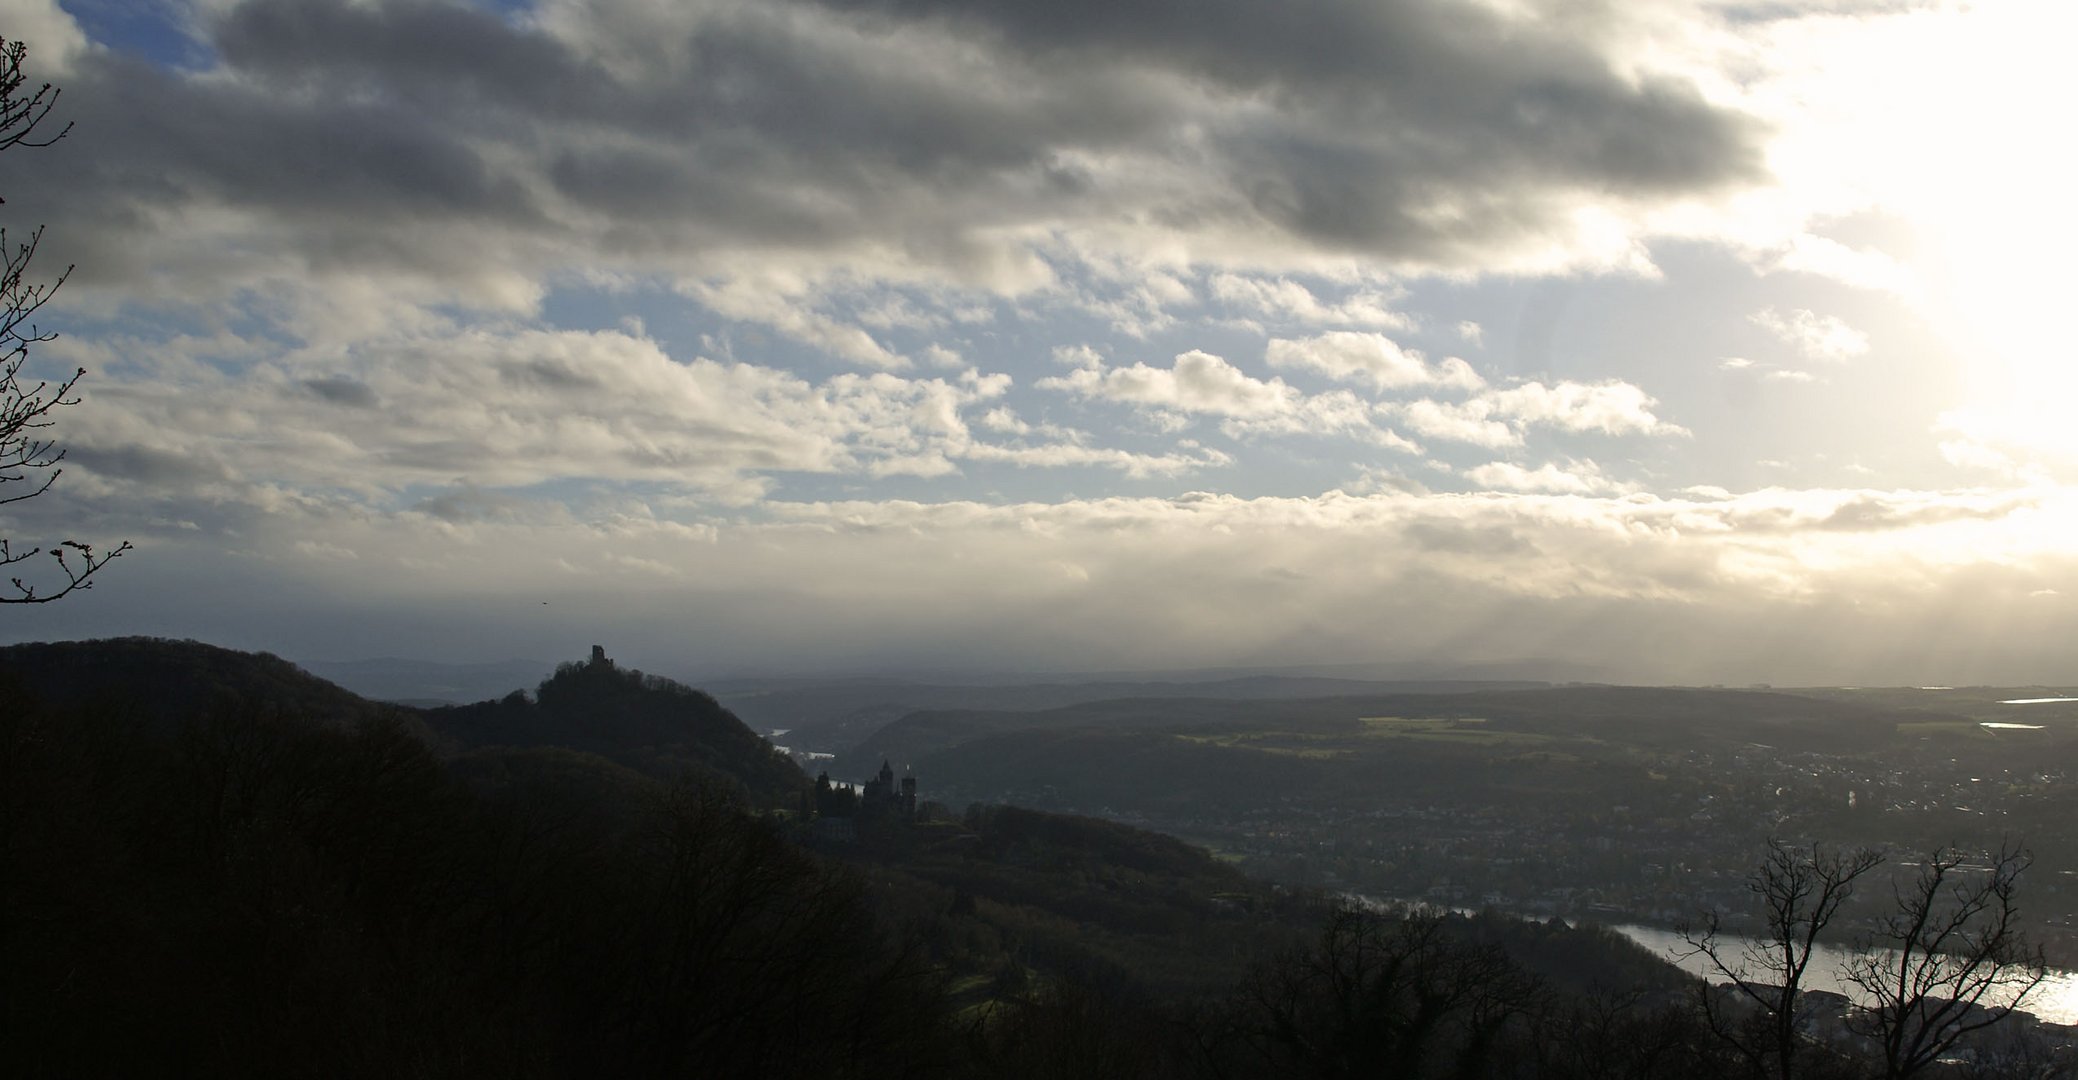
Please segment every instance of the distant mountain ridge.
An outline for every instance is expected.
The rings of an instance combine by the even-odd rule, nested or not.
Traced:
[[[1117,700],[1157,699],[1168,700],[1253,701],[1348,697],[1363,694],[1448,694],[1542,688],[1549,684],[1530,681],[1428,680],[1378,681],[1326,677],[1257,674],[1196,681],[1147,681],[1037,682],[1002,685],[947,684],[871,678],[833,679],[724,679],[703,684],[719,700],[759,730],[787,729],[787,741],[796,747],[835,752],[849,750],[888,725],[913,713],[942,711],[1037,712]]]

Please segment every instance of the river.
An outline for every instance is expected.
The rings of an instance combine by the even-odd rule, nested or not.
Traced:
[[[2078,974],[2062,969],[2051,969],[2047,976],[2020,1007],[2049,1023],[2078,1026]],[[1680,935],[1668,930],[1632,924],[1619,924],[1610,927],[1685,971],[1717,981],[1724,980],[1702,957],[1694,955]],[[1844,963],[1856,954],[1856,950],[1820,944],[1806,977],[1805,988],[1830,991],[1854,998],[1859,996],[1852,987],[1844,984],[1838,974]],[[1727,936],[1723,941],[1735,953],[1748,944],[1746,939]]]
[[[1678,932],[1636,924],[1604,924],[1685,972],[1717,982],[1726,980],[1701,957],[1697,956]],[[2021,1007],[2043,1021],[2063,1025],[2078,1025],[2078,972],[2052,967],[2043,981],[2030,994]],[[1846,961],[1858,954],[1858,950],[1821,944],[1806,974],[1805,988],[1828,991],[1858,999],[1861,995],[1838,976]],[[1373,910],[1401,909],[1472,916],[1476,909],[1433,904],[1425,901],[1386,899],[1355,893],[1341,893],[1342,899]],[[1730,955],[1741,955],[1751,940],[1733,935],[1722,935]],[[1579,925],[1580,920],[1568,919],[1568,924]]]

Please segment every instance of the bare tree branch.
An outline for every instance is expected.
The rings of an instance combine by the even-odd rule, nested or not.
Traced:
[[[2033,858],[2024,850],[2008,844],[1985,866],[1972,866],[1957,849],[1936,850],[1922,863],[1912,888],[1894,887],[1896,906],[1842,975],[1865,995],[1868,1005],[1853,1021],[1855,1029],[1877,1041],[1884,1054],[1886,1077],[1908,1077],[1931,1065],[1964,1038],[2000,1022],[2025,1003],[2047,974],[2040,947],[2031,948],[2017,925],[2016,885]]]
[[[53,425],[52,411],[79,404],[72,392],[87,372],[82,368],[56,384],[30,380],[23,372],[32,345],[53,340],[57,335],[41,330],[31,319],[70,277],[70,266],[49,282],[36,282],[27,273],[43,237],[41,227],[31,231],[27,240],[11,245],[4,227],[0,227],[0,507],[45,495],[61,474],[65,451],[42,432]],[[91,586],[93,577],[110,561],[133,549],[127,541],[99,554],[89,544],[65,539],[46,549],[38,544],[19,549],[0,537],[0,567],[24,563],[47,550],[56,573],[41,583],[19,576],[8,578],[11,589],[0,589],[0,604],[45,604]],[[0,152],[17,146],[46,147],[71,131],[71,124],[46,137],[37,137],[37,128],[48,116],[61,92],[47,83],[25,94],[28,83],[22,66],[28,51],[23,42],[0,39]]]
[[[1701,928],[1684,927],[1680,930],[1693,958],[1698,956],[1751,1007],[1745,1016],[1734,1016],[1726,996],[1707,984],[1700,992],[1699,1006],[1712,1032],[1742,1058],[1759,1076],[1794,1077],[1799,1043],[1800,997],[1819,937],[1854,891],[1855,881],[1881,863],[1882,855],[1876,851],[1830,852],[1815,842],[1808,850],[1771,838],[1763,861],[1746,883],[1760,903],[1766,931],[1734,952],[1726,943],[1718,913],[1710,913]]]

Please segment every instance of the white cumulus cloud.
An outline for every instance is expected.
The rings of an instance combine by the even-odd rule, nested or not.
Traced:
[[[1427,387],[1477,390],[1485,382],[1466,362],[1453,356],[1431,366],[1418,351],[1406,350],[1382,334],[1350,331],[1332,331],[1305,339],[1273,339],[1267,344],[1265,358],[1272,367],[1315,371],[1338,380],[1367,382],[1380,390]]]
[[[1867,353],[1870,347],[1868,336],[1834,316],[1822,316],[1805,309],[1782,310],[1770,307],[1749,316],[1753,323],[1793,347],[1803,358],[1830,363],[1845,363]]]

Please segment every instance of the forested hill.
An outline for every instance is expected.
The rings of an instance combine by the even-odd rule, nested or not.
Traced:
[[[705,693],[669,680],[598,661],[564,664],[529,697],[517,691],[498,701],[426,710],[420,713],[440,738],[461,750],[488,747],[555,747],[593,753],[662,779],[686,774],[739,787],[753,805],[766,808],[793,808],[807,787],[807,778],[794,763]]]
[[[20,694],[46,707],[62,711],[92,710],[162,729],[186,719],[228,708],[264,709],[320,725],[342,727],[381,716],[405,715],[395,707],[368,701],[271,654],[243,652],[194,641],[144,637],[22,644],[0,647],[0,693]]]
[[[498,701],[429,710],[368,701],[271,654],[242,652],[192,641],[136,637],[91,641],[26,644],[0,648],[0,694],[61,713],[86,712],[168,733],[185,721],[231,714],[264,715],[341,731],[375,719],[394,721],[447,757],[497,748],[555,748],[593,753],[663,780],[689,776],[706,786],[717,786],[764,808],[793,807],[808,781],[798,768],[706,694],[671,681],[606,664],[565,664],[530,696],[517,691]]]

